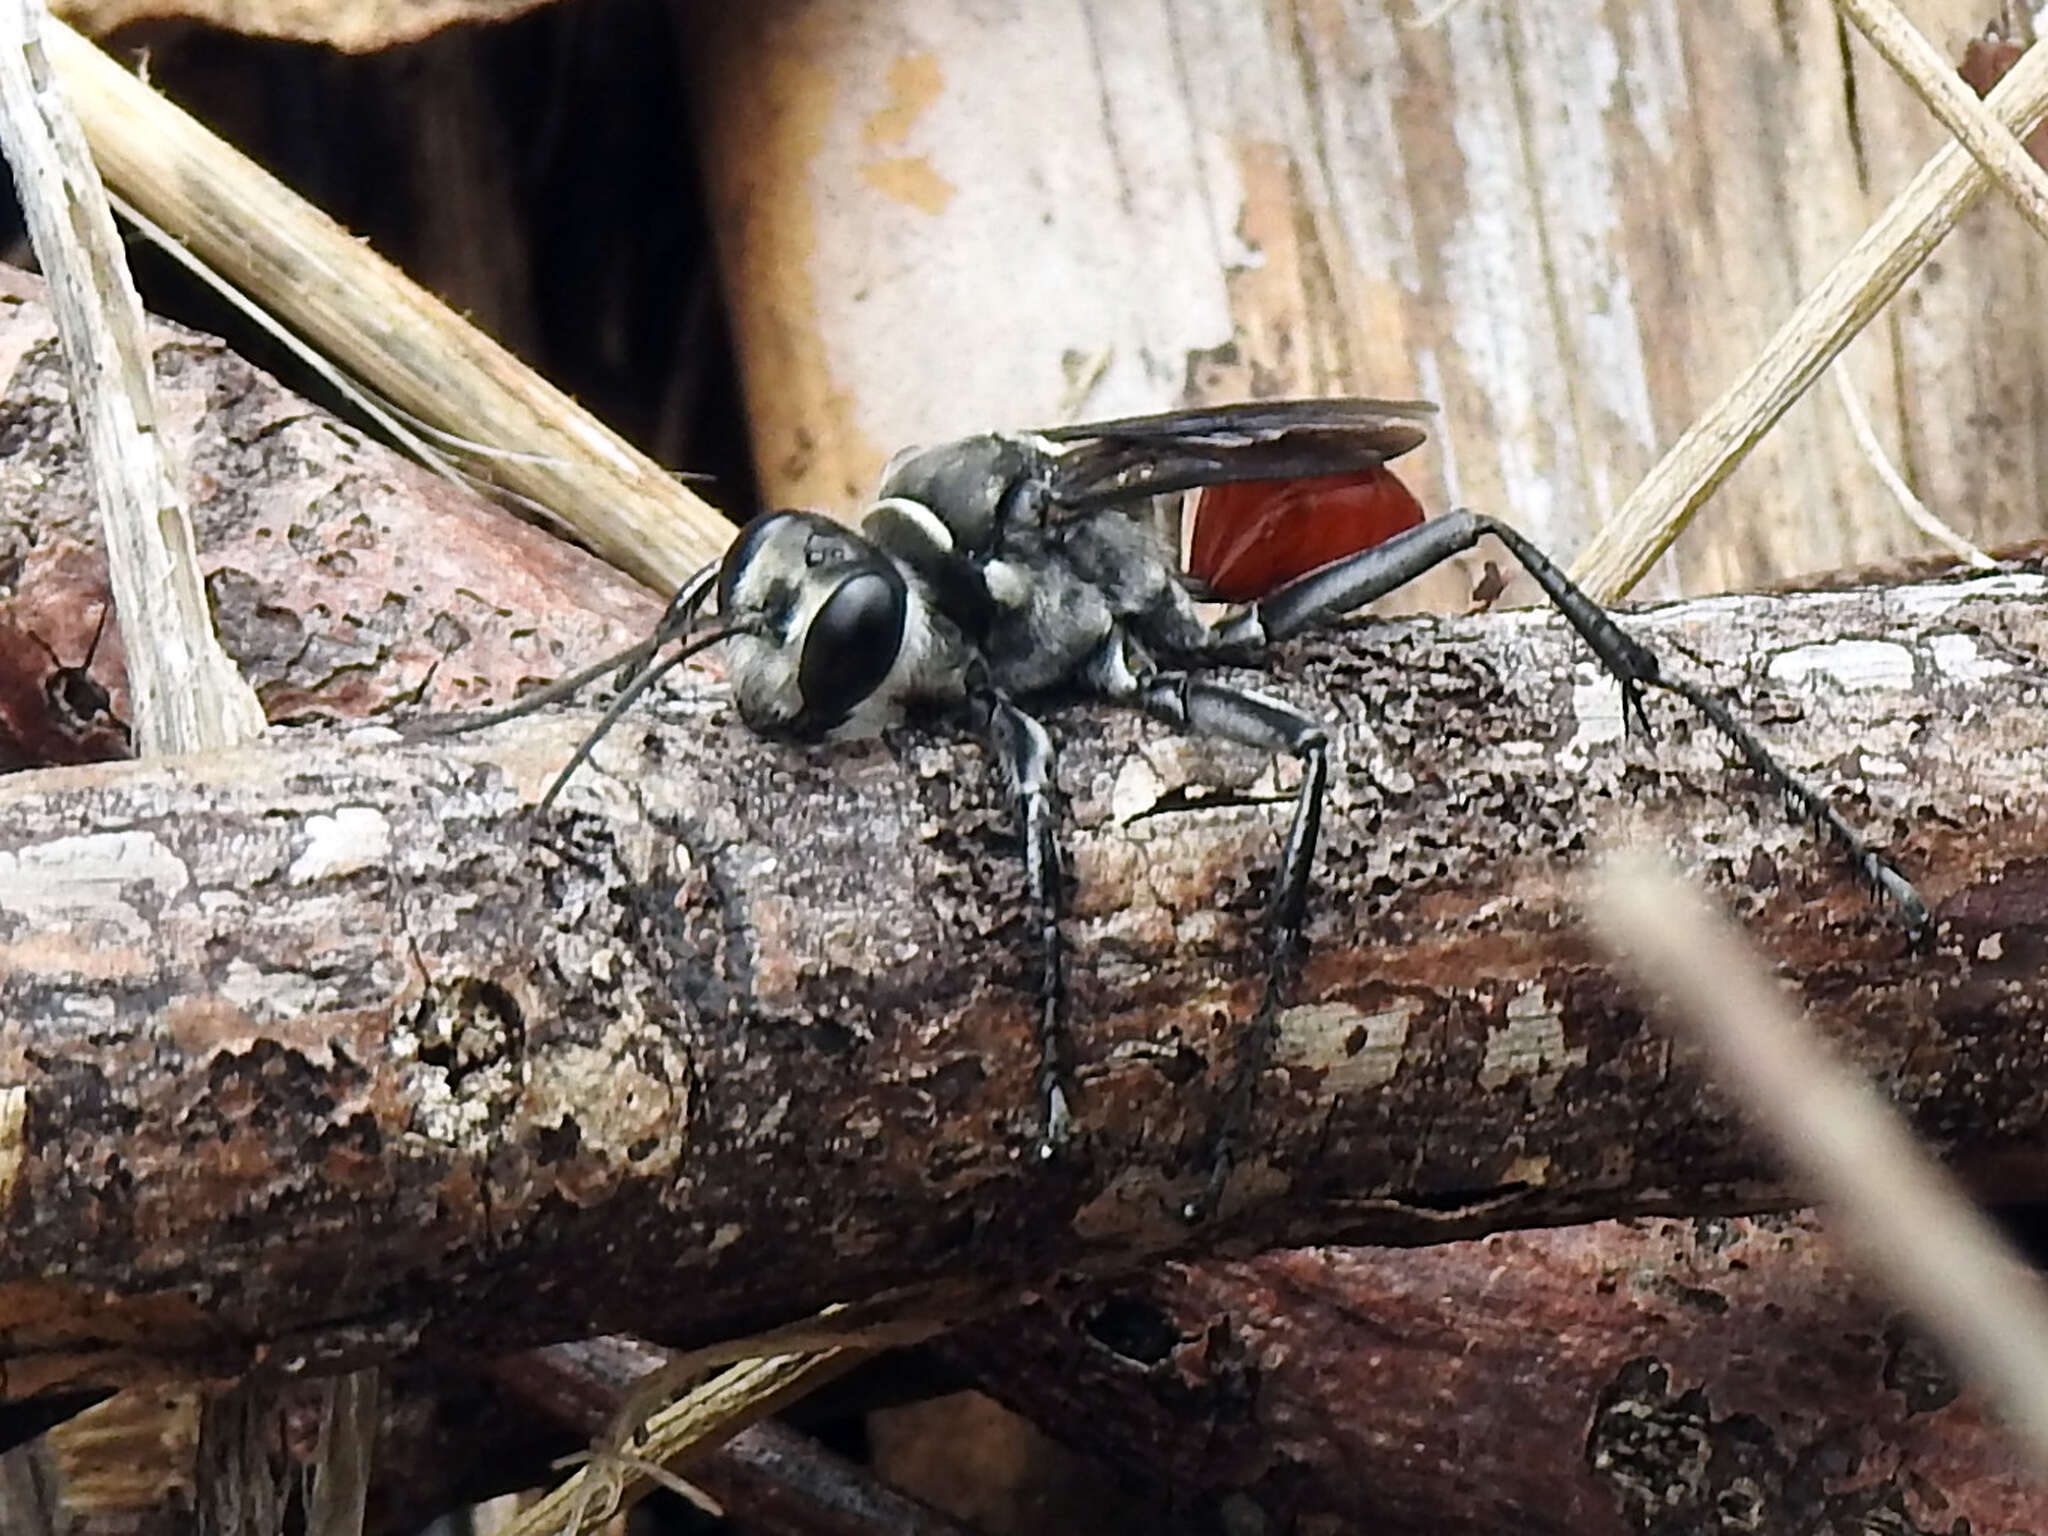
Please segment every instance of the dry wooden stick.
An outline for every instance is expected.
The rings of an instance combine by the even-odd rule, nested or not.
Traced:
[[[265,729],[261,706],[215,638],[189,517],[157,418],[142,311],[107,200],[79,127],[45,53],[45,36],[64,29],[42,14],[42,0],[7,0],[0,4],[0,132],[39,260],[49,281],[54,310],[74,382],[74,397],[95,488],[118,618],[128,656],[134,730],[144,754],[219,749],[256,738]]]
[[[2037,232],[2048,238],[2048,172],[2031,157],[2018,139],[1963,82],[1955,68],[1932,46],[1891,0],[1834,0],[1838,10],[1848,18],[2009,197]]]
[[[841,1348],[773,1356],[731,1367],[649,1419],[643,1436],[631,1448],[630,1456],[584,1466],[520,1516],[502,1536],[576,1536],[595,1529],[653,1489],[657,1481],[647,1469],[674,1464],[771,1415],[866,1359],[866,1351]]]
[[[1756,362],[1686,431],[1582,552],[1571,573],[1594,597],[1610,603],[1625,595],[1644,575],[1743,457],[1920,265],[1990,183],[1985,169],[1959,144],[1951,143],[1933,157],[1785,321]],[[2048,114],[2048,50],[2030,49],[1982,105],[2006,130],[2023,135]]]
[[[559,515],[613,563],[665,591],[721,551],[732,530],[725,519],[663,469],[340,227],[60,22],[50,29],[49,50],[104,174],[115,189],[393,404],[436,428],[500,451],[485,460],[488,477]]]
[[[1614,955],[1705,1043],[1722,1076],[1876,1274],[1942,1343],[1964,1373],[1992,1392],[2038,1471],[2048,1471],[2048,1284],[1971,1204],[1951,1177],[1918,1146],[1903,1119],[1864,1082],[1840,1066],[1723,919],[1659,862],[1637,855],[1613,861],[1590,904],[1594,928]]]

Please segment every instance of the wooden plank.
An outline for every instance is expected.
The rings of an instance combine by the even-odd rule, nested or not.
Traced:
[[[1565,554],[1577,549],[1944,135],[1824,0],[1701,9],[1666,0],[1469,0],[1427,27],[1406,7],[1328,0],[1245,7],[1218,0],[1085,0],[1015,9],[933,0],[790,0],[704,19],[707,157],[765,487],[772,500],[854,508],[894,447],[997,424],[1026,424],[1253,394],[1418,392],[1445,403],[1442,440],[1415,461],[1425,499],[1498,511]],[[2032,237],[2003,207],[1975,214],[1846,361],[1856,389],[1903,468],[1936,510],[1981,543],[2040,531],[2043,306],[2034,302]],[[1730,587],[1925,550],[1921,536],[1895,514],[1829,387],[1799,403],[1662,566],[1644,592]],[[1928,0],[1915,17],[1951,57],[1980,22],[1960,0]]]

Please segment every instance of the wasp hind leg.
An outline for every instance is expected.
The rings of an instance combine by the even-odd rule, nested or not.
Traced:
[[[1216,1210],[1250,1121],[1259,1082],[1272,1061],[1278,1039],[1278,1016],[1296,973],[1302,949],[1309,885],[1328,782],[1328,737],[1323,723],[1277,700],[1177,671],[1160,671],[1136,681],[1123,700],[1165,723],[1192,734],[1215,737],[1301,760],[1303,772],[1266,917],[1266,982],[1258,1012],[1225,1087],[1211,1151],[1206,1187],[1180,1209],[1183,1220],[1196,1223]]]
[[[1628,634],[1537,547],[1513,529],[1488,517],[1461,510],[1410,528],[1383,543],[1309,573],[1245,609],[1216,629],[1211,642],[1220,650],[1256,649],[1332,622],[1401,587],[1489,535],[1502,544],[1545,593],[1621,687],[1625,725],[1631,732],[1649,733],[1641,696],[1646,688],[1662,689],[1686,701],[1732,744],[1747,764],[1839,847],[1868,886],[1894,907],[1910,935],[1921,940],[1932,926],[1928,909],[1909,881],[1836,812],[1817,788],[1789,769],[1718,698],[1688,680],[1663,674],[1655,653]]]
[[[1023,837],[1027,892],[1039,934],[1041,957],[1036,1028],[1039,1057],[1038,1085],[1044,1114],[1037,1149],[1040,1160],[1051,1160],[1072,1134],[1073,1126],[1061,1012],[1064,998],[1064,965],[1059,921],[1061,868],[1056,826],[1055,749],[1043,724],[992,689],[977,700],[983,731],[1017,808]]]

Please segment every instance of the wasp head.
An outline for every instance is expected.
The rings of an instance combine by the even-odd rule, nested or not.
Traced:
[[[758,732],[807,740],[849,734],[848,727],[866,723],[864,706],[876,701],[903,651],[912,598],[898,566],[857,533],[817,513],[786,511],[762,516],[747,527],[725,555],[718,582],[719,610],[724,622],[744,627],[729,643],[730,673],[742,717]]]

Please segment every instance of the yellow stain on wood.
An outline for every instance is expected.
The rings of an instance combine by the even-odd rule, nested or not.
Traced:
[[[924,155],[882,159],[863,165],[860,172],[868,184],[892,199],[933,215],[943,212],[957,191],[956,187],[937,172]]]
[[[878,149],[905,143],[916,122],[936,100],[943,90],[943,75],[936,54],[927,51],[906,55],[890,67],[887,82],[890,98],[887,105],[870,115],[862,129],[867,144]]]
[[[1235,146],[1241,197],[1236,234],[1259,259],[1226,268],[1225,280],[1234,333],[1232,346],[1190,359],[1189,375],[1199,397],[1207,400],[1304,395],[1322,392],[1330,381],[1312,372],[1309,340],[1315,328],[1304,280],[1299,180],[1286,145],[1251,140]]]

